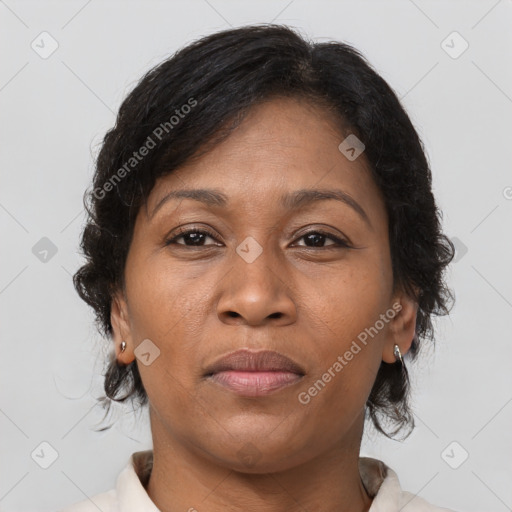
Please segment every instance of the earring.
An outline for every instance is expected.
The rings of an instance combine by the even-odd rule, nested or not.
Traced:
[[[126,348],[127,344],[126,345],[126,341],[123,340],[121,343],[121,352],[124,352]]]
[[[399,347],[396,343],[394,346],[393,352],[395,357],[396,362],[400,361],[402,368],[404,364],[401,352]]]

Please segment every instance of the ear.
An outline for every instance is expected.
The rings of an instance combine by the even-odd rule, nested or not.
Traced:
[[[393,352],[394,344],[398,345],[402,355],[408,352],[412,344],[415,333],[416,322],[418,305],[415,299],[404,293],[400,293],[394,297],[390,311],[394,311],[396,313],[389,323],[388,335],[387,335],[383,349],[382,360],[387,363],[395,363],[396,360]],[[389,316],[393,315],[390,312]]]
[[[117,291],[112,299],[111,308],[111,322],[113,330],[113,341],[115,348],[116,359],[121,363],[126,365],[132,362],[135,358],[133,341],[129,319],[128,307],[127,304],[126,299],[121,291]],[[122,341],[126,341],[126,348],[124,352],[121,352],[121,345]]]

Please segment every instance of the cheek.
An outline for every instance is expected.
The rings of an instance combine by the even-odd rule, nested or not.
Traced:
[[[322,293],[309,294],[309,317],[315,333],[314,351],[310,355],[310,360],[318,362],[313,366],[308,385],[313,386],[305,390],[307,394],[306,401],[316,402],[315,407],[327,406],[342,409],[363,406],[372,386],[382,358],[382,345],[389,326],[389,321],[381,321],[381,315],[385,314],[389,307],[390,284],[387,277],[378,266],[370,267],[353,268],[339,279],[332,279],[321,287]]]
[[[173,330],[182,327],[184,322],[188,322],[193,315],[194,308],[198,307],[200,295],[197,289],[197,283],[184,279],[182,274],[178,273],[162,258],[157,258],[138,261],[134,258],[130,266],[127,265],[126,274],[131,277],[127,282],[127,292],[130,299],[130,315],[132,322],[132,328],[137,332],[138,338],[145,337],[159,339],[163,339],[172,334]]]
[[[309,377],[300,391],[304,393],[299,400],[306,408],[311,417],[326,416],[320,421],[325,423],[322,428],[335,431],[348,421],[357,417],[358,413],[363,410],[382,360],[382,347],[388,324],[381,325],[379,318],[387,310],[380,291],[354,287],[347,287],[346,292],[324,297],[324,302],[331,305],[328,311],[324,311],[323,321],[329,325],[315,335],[314,351],[310,352],[310,361],[314,361]]]
[[[317,318],[325,320],[331,339],[334,333],[339,341],[339,348],[353,340],[363,331],[373,325],[379,317],[389,306],[389,300],[391,292],[391,283],[389,277],[379,263],[374,264],[363,264],[347,269],[347,271],[325,277],[325,283],[317,283],[315,290],[322,290],[310,296],[310,303],[316,304]]]
[[[136,345],[145,339],[149,339],[159,348],[159,356],[149,368],[139,364],[141,376],[150,399],[154,402],[163,398],[163,406],[185,410],[187,406],[186,401],[182,396],[194,392],[202,373],[200,353],[204,353],[205,336],[209,331],[208,316],[211,306],[209,299],[214,291],[212,287],[220,278],[200,280],[172,267],[166,259],[160,257],[129,269],[132,277],[130,295],[132,299],[130,313]]]
[[[303,410],[302,414],[303,418],[302,424],[304,428],[309,428],[313,431],[320,431],[325,439],[333,439],[343,435],[350,429],[354,422],[364,415],[365,405],[372,387],[377,369],[374,362],[366,360],[362,357],[355,356],[353,360],[342,366],[340,371],[336,371],[334,363],[325,369],[324,374],[320,374],[309,383],[309,387],[300,390],[301,394],[298,398]]]

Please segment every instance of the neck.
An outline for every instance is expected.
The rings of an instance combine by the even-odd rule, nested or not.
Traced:
[[[360,478],[358,463],[363,418],[354,425],[354,432],[338,446],[332,447],[329,451],[288,469],[276,472],[250,473],[235,471],[213,460],[192,446],[187,446],[186,442],[171,435],[158,420],[158,416],[151,413],[151,426],[153,437],[153,467],[147,487],[148,496],[162,512],[195,511],[207,510],[211,512],[238,511],[279,512],[285,510],[292,512],[308,510],[330,510],[342,512],[365,512],[369,510],[372,500],[367,494]]]

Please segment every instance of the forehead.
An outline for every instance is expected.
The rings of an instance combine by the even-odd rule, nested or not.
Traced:
[[[305,100],[296,98],[275,98],[252,107],[238,127],[231,132],[227,139],[215,147],[201,159],[195,167],[198,170],[214,165],[221,167],[230,164],[236,165],[241,161],[245,164],[239,171],[246,169],[262,172],[266,169],[260,165],[263,159],[267,166],[274,164],[281,167],[284,162],[298,166],[303,161],[311,167],[316,162],[316,168],[327,162],[334,164],[339,158],[340,154],[337,148],[344,137],[341,131],[341,122],[327,109],[316,106]]]
[[[340,189],[368,204],[381,201],[380,193],[372,178],[364,153],[352,162],[337,148],[351,131],[343,131],[342,123],[332,112],[304,100],[295,98],[276,98],[253,107],[238,127],[222,142],[214,147],[207,153],[158,180],[148,199],[147,211],[151,213],[166,194],[173,190],[185,188],[209,188],[222,189],[228,200],[226,206],[239,207],[241,202],[245,204],[249,201],[262,207],[267,203],[277,204],[276,198],[298,189],[334,188]]]

